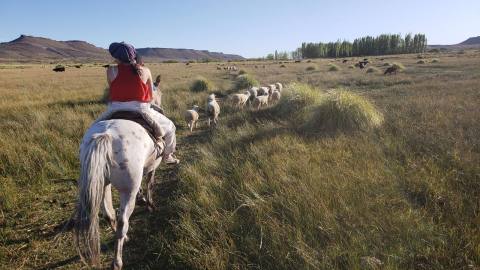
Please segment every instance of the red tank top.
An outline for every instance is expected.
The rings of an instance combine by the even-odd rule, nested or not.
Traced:
[[[150,87],[145,83],[141,79],[139,75],[133,72],[130,65],[118,64],[118,73],[115,79],[111,82],[110,89],[110,101],[123,102],[131,101],[148,102],[152,101],[152,95]]]

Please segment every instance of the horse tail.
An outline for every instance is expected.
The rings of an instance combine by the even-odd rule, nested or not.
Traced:
[[[78,184],[79,190],[75,227],[75,242],[82,261],[89,265],[98,265],[100,252],[99,217],[100,206],[103,200],[105,179],[109,177],[110,173],[110,166],[112,163],[112,136],[106,133],[98,133],[93,135],[89,142],[84,144],[80,152],[80,160],[81,170]]]

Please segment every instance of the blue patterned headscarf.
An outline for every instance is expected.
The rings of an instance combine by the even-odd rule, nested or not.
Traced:
[[[119,42],[115,42],[111,44],[110,43],[109,49],[110,55],[116,59],[117,59],[123,63],[135,64],[136,62],[136,52],[135,48],[131,45],[124,42],[118,43]]]

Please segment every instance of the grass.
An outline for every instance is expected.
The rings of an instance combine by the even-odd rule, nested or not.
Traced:
[[[318,69],[318,66],[316,64],[313,64],[309,65],[307,68],[306,66],[306,71],[314,71]]]
[[[380,73],[380,70],[378,68],[374,67],[369,67],[366,72],[369,73]]]
[[[341,69],[338,65],[331,63],[330,63],[329,66],[328,71],[334,72],[342,70]]]
[[[212,82],[207,79],[203,77],[196,77],[198,78],[194,80],[190,88],[191,91],[196,92],[201,92],[212,91],[214,87]]]
[[[240,75],[236,78],[235,85],[235,89],[239,90],[243,89],[247,89],[252,87],[254,86],[258,86],[259,84],[257,80],[251,75],[247,74],[242,74],[244,75]]]
[[[151,215],[138,205],[131,219],[128,242],[124,248],[125,269],[361,269],[364,262],[379,260],[385,269],[474,269],[480,265],[479,245],[480,139],[478,76],[480,55],[462,54],[442,54],[442,61],[436,65],[418,65],[411,55],[394,56],[409,70],[393,76],[368,76],[357,70],[345,70],[341,72],[304,72],[310,63],[298,63],[282,68],[270,62],[243,62],[234,64],[244,69],[265,65],[255,71],[260,85],[266,85],[277,81],[288,82],[277,105],[258,111],[226,109],[216,130],[209,131],[202,120],[199,129],[190,135],[182,118],[183,111],[195,104],[204,105],[207,92],[190,92],[190,83],[197,76],[208,78],[218,87],[218,96],[229,94],[235,87],[235,78],[217,71],[215,65],[200,63],[188,67],[181,63],[149,64],[153,75],[162,73],[163,107],[177,126],[179,166],[174,168],[163,166],[157,172],[157,187],[153,196],[158,208]],[[0,264],[5,269],[81,268],[69,232],[58,234],[58,228],[70,215],[75,207],[76,187],[75,180],[78,176],[78,146],[85,130],[105,108],[100,99],[106,86],[104,69],[100,66],[86,66],[61,73],[52,72],[53,65],[33,65],[27,69],[8,67],[0,70],[0,118]],[[102,267],[108,267],[113,256],[113,235],[106,223],[102,223]],[[319,66],[326,67],[329,60],[315,60]]]

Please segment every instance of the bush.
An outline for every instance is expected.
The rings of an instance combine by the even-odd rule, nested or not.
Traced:
[[[178,63],[178,61],[176,60],[165,60],[161,63]]]
[[[313,71],[318,69],[318,66],[314,64],[313,65],[309,65],[306,69],[306,71]]]
[[[300,120],[303,116],[303,112],[313,105],[319,102],[324,92],[320,90],[313,88],[307,84],[297,83],[293,83],[286,85],[282,93],[282,97],[275,107],[275,110],[278,115],[291,120]]]
[[[434,59],[433,58],[431,62],[434,63],[439,63],[440,62],[439,59],[435,58]]]
[[[311,110],[307,115],[302,129],[309,133],[328,132],[328,133],[341,131],[346,132],[367,131],[381,126],[384,120],[383,114],[378,111],[368,100],[363,97],[348,91],[340,90],[324,95],[317,106],[313,106]]]
[[[417,60],[417,64],[423,64],[427,63],[423,60],[419,60],[418,62]]]
[[[384,66],[391,66],[391,64],[387,62],[382,65]]]
[[[238,74],[241,75],[246,74],[248,73],[244,70],[242,69],[240,70],[239,70]]]
[[[244,74],[238,76],[235,82],[235,88],[238,90],[242,89],[246,89],[250,88],[254,86],[258,86],[259,84],[257,80],[252,76],[248,74]]]
[[[281,67],[279,68],[285,68],[287,67],[283,64],[279,66]]]
[[[196,92],[211,91],[213,88],[213,84],[207,79],[203,77],[198,77],[192,84],[190,88],[191,91]]]
[[[405,70],[405,66],[404,68],[403,64],[395,62],[396,63],[392,63],[392,66],[395,70],[400,71]]]
[[[379,69],[375,67],[372,67],[368,68],[366,72],[369,73],[378,73],[379,71]]]
[[[331,63],[330,65],[329,63],[329,68],[328,70],[333,72],[342,70],[340,68],[340,67],[335,64]]]
[[[354,69],[356,67],[353,65],[349,65],[348,68],[350,69]]]

